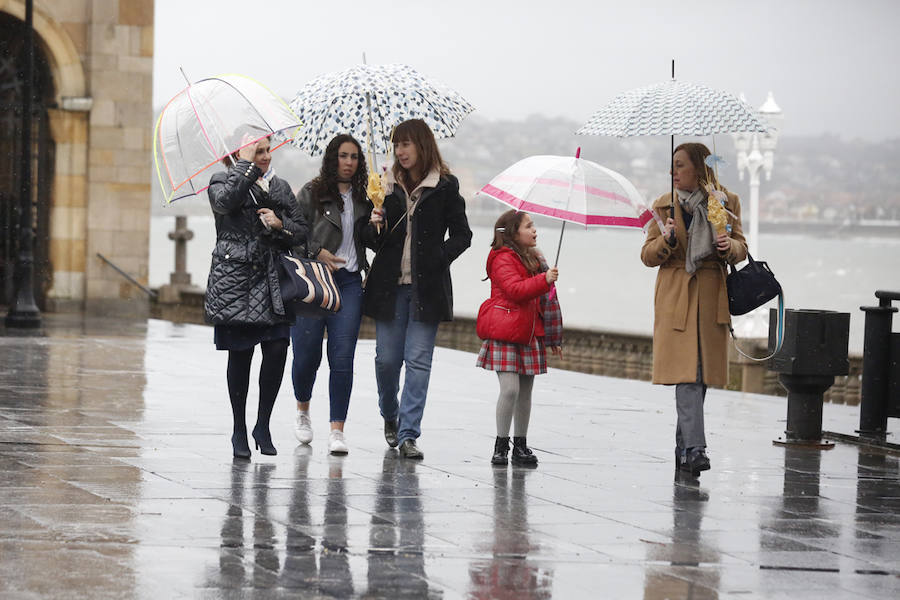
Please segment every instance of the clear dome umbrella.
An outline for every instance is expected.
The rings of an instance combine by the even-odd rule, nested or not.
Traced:
[[[262,85],[251,78],[235,74],[229,74],[200,80],[189,85],[170,100],[159,115],[154,132],[153,151],[158,179],[167,203],[202,192],[207,188],[212,172],[221,166],[221,161],[244,146],[256,143],[264,137],[275,136],[272,146],[273,151],[293,138],[302,123],[285,102]]]
[[[546,155],[531,156],[516,162],[495,177],[479,191],[478,195],[491,198],[518,210],[564,221],[554,265],[558,260],[566,222],[589,226],[643,229],[656,216],[634,185],[620,173],[580,157],[580,148],[574,157]]]

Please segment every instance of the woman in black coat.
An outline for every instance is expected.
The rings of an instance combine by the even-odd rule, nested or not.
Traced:
[[[459,184],[442,160],[433,133],[423,120],[413,119],[396,126],[393,137],[396,160],[388,178],[388,192],[382,208],[373,210],[368,224],[363,228],[362,237],[365,243],[376,251],[366,283],[363,312],[376,320],[376,376],[381,414],[384,419],[385,438],[390,447],[400,446],[401,457],[419,459],[424,456],[417,445],[430,375],[432,357],[439,322],[453,319],[450,265],[470,245],[472,234],[467,221],[464,199],[459,195]],[[402,394],[398,403],[400,369],[405,363],[406,373]]]
[[[307,226],[288,183],[275,176],[270,166],[271,157],[268,137],[254,142],[245,138],[247,143],[226,162],[232,163],[228,171],[214,174],[207,190],[216,225],[216,242],[207,287],[205,309],[207,321],[214,325],[214,336],[217,350],[228,350],[227,382],[233,415],[232,447],[235,458],[250,458],[250,450],[246,430],[245,411],[249,385],[251,362],[255,346],[259,343],[263,354],[259,380],[259,401],[257,421],[252,433],[257,448],[264,454],[277,455],[269,430],[269,420],[282,379],[289,342],[291,320],[282,304],[275,263],[276,254],[306,241]]]

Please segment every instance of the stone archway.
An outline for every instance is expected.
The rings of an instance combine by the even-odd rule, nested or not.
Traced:
[[[33,20],[37,50],[41,58],[37,62],[36,80],[43,81],[38,130],[35,137],[39,142],[34,172],[37,176],[36,246],[35,251],[36,266],[35,295],[41,308],[55,310],[62,304],[82,305],[85,293],[88,129],[89,99],[84,98],[86,88],[84,67],[75,43],[65,29],[40,7],[35,5]],[[15,38],[5,33],[24,26],[25,3],[17,0],[0,0],[0,30],[4,31],[4,40]],[[7,77],[0,74],[0,82]]]
[[[27,51],[24,22],[0,13],[0,155],[10,158],[0,162],[0,229],[3,233],[0,249],[0,278],[4,303],[11,303],[13,291],[13,269],[20,250],[21,173],[21,162],[24,150],[21,143],[24,120],[22,106],[26,92],[23,71]],[[54,96],[48,61],[41,48],[36,48],[34,78],[32,90],[32,116],[31,147],[27,150],[31,161],[32,179],[31,213],[35,234],[33,250],[34,256],[34,296],[39,306],[45,306],[46,292],[52,281],[52,270],[49,257],[49,243],[50,177],[55,150],[49,132],[48,105],[52,105]]]

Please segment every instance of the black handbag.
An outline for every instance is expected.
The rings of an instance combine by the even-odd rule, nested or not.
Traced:
[[[781,349],[783,341],[783,327],[784,297],[782,288],[765,261],[755,261],[748,252],[748,264],[739,270],[734,269],[734,265],[729,265],[730,271],[726,278],[726,284],[730,314],[736,316],[746,314],[778,296],[779,301],[776,316],[776,345],[772,352],[764,357],[754,357],[747,354],[739,347],[730,322],[728,326],[737,352],[748,359],[759,362],[770,359]]]
[[[726,283],[729,307],[730,315],[743,315],[761,306],[781,294],[782,290],[781,286],[765,261],[755,261],[748,252],[748,264],[739,270],[735,269],[734,265],[729,265],[730,271],[726,278]]]
[[[285,253],[277,256],[277,270],[282,300],[286,310],[295,316],[322,318],[338,312],[341,307],[340,293],[331,272],[323,262]]]

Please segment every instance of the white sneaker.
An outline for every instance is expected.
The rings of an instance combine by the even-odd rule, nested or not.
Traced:
[[[329,450],[331,454],[340,455],[344,455],[348,453],[348,448],[345,442],[343,432],[339,430],[331,430],[329,441]]]
[[[300,411],[298,410],[296,415],[295,426],[295,436],[302,444],[309,444],[313,438],[313,433],[311,425],[311,422],[308,411]]]

